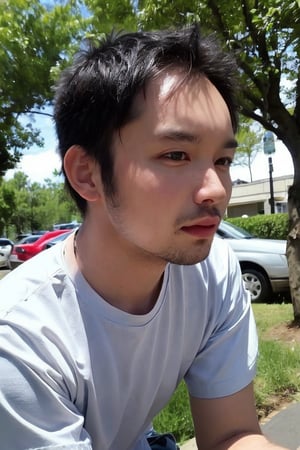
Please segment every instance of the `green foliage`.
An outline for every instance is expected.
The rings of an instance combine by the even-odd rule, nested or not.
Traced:
[[[0,186],[0,235],[6,235],[14,239],[17,234],[24,232],[28,232],[52,229],[54,223],[63,223],[70,222],[74,220],[80,221],[80,217],[74,203],[69,197],[64,188],[61,182],[56,183],[49,180],[43,185],[36,183],[31,183],[23,172],[16,172],[13,179],[7,181],[2,180]]]
[[[34,107],[36,112],[42,112],[41,108],[52,100],[53,94],[51,87],[59,68],[65,65],[68,52],[74,44],[73,38],[79,36],[79,31],[82,26],[80,11],[74,6],[75,2],[68,2],[64,5],[52,3],[52,8],[38,0],[9,0],[9,2],[0,2],[0,64],[1,68],[0,77],[0,176],[4,174],[8,168],[13,168],[20,157],[23,150],[34,144],[43,145],[37,131],[33,126],[34,119],[32,113]],[[28,116],[28,123],[19,120],[24,114]]]
[[[108,2],[105,0],[85,0],[85,5],[90,14],[87,20],[88,22],[88,31],[85,36],[91,38],[101,35],[103,33],[109,33],[114,29],[118,31],[123,30],[132,31],[137,29],[137,16],[132,2],[128,0]]]
[[[48,3],[37,0],[12,0],[0,3],[0,63],[2,70],[0,76],[0,176],[9,168],[13,167],[24,149],[35,143],[43,145],[33,125],[33,116],[29,117],[28,125],[18,119],[33,110],[38,112],[53,99],[51,87],[61,68],[67,64],[69,53],[79,46],[83,37],[95,37],[114,28],[127,30],[150,29],[181,25],[198,21],[204,31],[212,31],[218,35],[226,47],[235,53],[240,71],[240,109],[242,114],[260,122],[264,128],[271,130],[288,146],[295,164],[299,164],[300,134],[300,97],[298,93],[300,74],[298,70],[300,57],[300,10],[298,1],[280,0],[245,0],[236,2],[233,9],[230,2],[215,0],[198,1],[194,0],[142,0],[138,1],[124,0],[107,2],[103,0],[76,0],[61,2],[52,0]]]
[[[202,9],[202,3],[194,0],[178,0],[170,2],[169,0],[161,0],[157,1],[141,0],[139,3],[139,24],[141,28],[150,29],[157,29],[161,28],[182,26],[200,20],[199,14]]]
[[[245,218],[240,217],[234,218],[227,218],[226,220],[244,229],[253,235],[260,238],[275,239],[281,239],[286,240],[288,233],[288,215],[285,213],[277,213],[279,214],[259,215],[253,216]]]
[[[223,0],[203,0],[199,1],[189,0],[175,0],[171,2],[167,0],[145,0],[140,2],[139,26],[147,29],[187,24],[195,21],[199,22],[204,32],[212,32],[218,36],[223,45],[235,55],[239,69],[239,101],[240,111],[242,115],[260,123],[264,128],[271,131],[286,145],[292,156],[296,174],[295,183],[300,183],[300,129],[300,97],[299,93],[300,79],[300,11],[299,2],[287,0],[239,0],[234,3]],[[300,193],[298,189],[298,202],[300,199]]]
[[[253,180],[251,167],[252,163],[262,146],[262,132],[258,127],[254,127],[253,121],[245,119],[241,121],[241,123],[237,135],[237,140],[239,144],[236,153],[234,160],[233,165],[246,166],[248,167],[250,176],[250,181]]]
[[[0,186],[0,236],[8,234],[9,224],[11,215],[11,211],[15,209],[15,197],[16,195],[15,190],[5,183],[1,183]]]

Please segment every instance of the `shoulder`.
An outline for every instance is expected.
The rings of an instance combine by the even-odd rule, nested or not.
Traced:
[[[59,364],[63,367],[71,366],[77,358],[73,356],[85,351],[86,345],[84,324],[74,285],[65,269],[59,243],[56,246],[37,255],[5,277],[0,283],[0,348],[4,348],[13,355],[19,355],[22,360],[46,361],[54,368]]]
[[[34,257],[12,271],[0,281],[0,317],[4,316],[15,308],[25,303],[29,304],[37,297],[41,296],[39,293],[43,292],[43,296],[47,295],[62,279],[65,279],[65,273],[62,267],[61,254],[61,247],[58,243],[56,246]]]

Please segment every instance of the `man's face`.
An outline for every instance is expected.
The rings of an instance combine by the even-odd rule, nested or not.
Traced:
[[[132,254],[179,264],[193,264],[202,260],[208,255],[214,234],[225,211],[231,194],[230,162],[233,158],[236,146],[229,111],[222,97],[215,87],[205,78],[196,78],[181,85],[174,92],[174,87],[183,76],[175,72],[162,75],[148,84],[146,92],[138,95],[133,106],[138,116],[121,129],[120,133],[115,135],[114,146],[114,178],[116,193],[113,199],[105,198],[106,207],[105,211],[110,231],[115,237],[114,242]]]

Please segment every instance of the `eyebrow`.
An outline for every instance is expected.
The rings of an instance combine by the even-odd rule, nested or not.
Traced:
[[[163,140],[170,140],[176,142],[198,143],[201,142],[201,137],[198,135],[193,134],[182,130],[171,129],[167,129],[160,132],[159,131],[156,135],[157,138]],[[236,148],[238,147],[238,143],[236,139],[235,138],[231,138],[224,142],[223,148]]]

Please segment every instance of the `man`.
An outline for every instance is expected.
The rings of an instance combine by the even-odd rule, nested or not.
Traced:
[[[243,287],[238,263],[226,244],[214,236],[231,195],[230,167],[236,147],[234,132],[237,126],[233,87],[235,68],[228,55],[223,54],[212,39],[199,36],[197,26],[180,30],[110,36],[98,46],[83,50],[73,64],[62,76],[56,91],[55,120],[66,183],[83,216],[83,223],[78,232],[64,242],[37,256],[5,278],[0,285],[1,308],[0,417],[1,442],[4,449],[57,449],[136,450],[149,449],[151,442],[146,436],[153,418],[166,404],[181,380],[185,378],[189,391],[198,449],[276,449],[261,433],[255,411],[252,382],[257,354],[257,339],[248,296]]]

